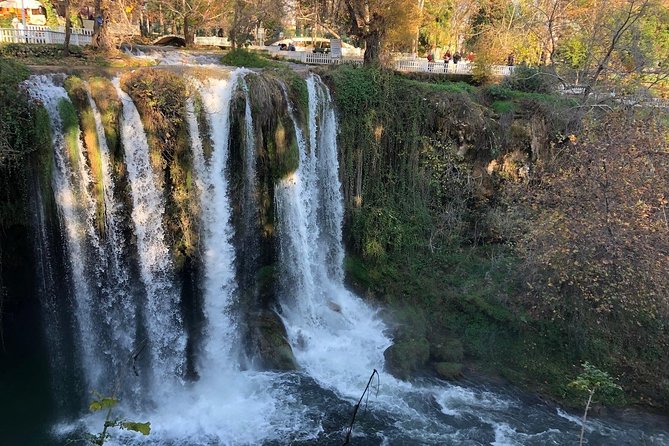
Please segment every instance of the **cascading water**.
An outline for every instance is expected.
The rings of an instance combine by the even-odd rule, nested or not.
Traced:
[[[172,389],[169,383],[181,381],[185,365],[185,337],[182,328],[178,289],[171,275],[172,268],[164,234],[162,220],[165,209],[164,201],[161,192],[157,187],[149,157],[149,147],[139,114],[132,100],[121,88],[118,78],[113,81],[123,105],[121,131],[129,180],[131,185],[133,204],[132,214],[139,253],[141,276],[146,292],[146,307],[143,312],[148,337],[140,343],[139,349],[147,348],[150,353],[154,392],[168,392]]]
[[[308,81],[310,116],[309,125],[310,147],[306,144],[296,120],[291,112],[300,150],[300,164],[297,172],[277,185],[276,204],[279,220],[279,230],[281,261],[284,271],[282,298],[286,326],[298,363],[320,383],[334,389],[347,397],[353,397],[361,392],[373,369],[382,370],[384,362],[383,353],[392,342],[384,334],[385,327],[374,311],[346,289],[343,284],[343,250],[341,237],[342,203],[338,173],[335,118],[329,94],[317,76],[311,76]]]
[[[131,379],[128,375],[131,369],[128,364],[136,345],[136,321],[135,314],[137,310],[131,290],[128,261],[125,257],[125,242],[119,222],[121,218],[119,214],[115,196],[110,155],[100,113],[88,89],[87,91],[88,100],[93,113],[99,146],[101,161],[101,169],[103,196],[105,239],[101,241],[100,257],[106,260],[105,272],[107,279],[100,306],[105,325],[108,329],[110,342],[107,350],[110,354],[112,372],[115,376],[113,382],[117,389],[133,387],[137,390],[136,386],[129,386]]]
[[[27,85],[49,110],[54,137],[54,189],[62,221],[73,291],[76,323],[76,350],[90,390],[104,382],[120,380],[122,404],[117,413],[134,421],[151,421],[152,431],[147,437],[121,432],[119,444],[199,445],[296,444],[341,444],[354,405],[374,368],[380,372],[379,394],[370,398],[368,412],[358,412],[352,444],[557,444],[573,441],[579,426],[574,420],[541,403],[426,379],[409,385],[384,372],[384,350],[392,343],[376,310],[344,287],[342,231],[343,205],[339,175],[336,115],[327,87],[314,74],[307,77],[308,121],[301,124],[285,89],[283,99],[292,122],[299,155],[299,169],[276,183],[274,191],[275,228],[279,254],[272,266],[278,273],[277,306],[300,370],[281,373],[255,370],[242,360],[245,318],[237,304],[248,285],[240,281],[240,263],[254,246],[249,229],[257,213],[262,134],[252,106],[254,75],[247,70],[219,70],[208,78],[190,81],[202,100],[202,115],[197,115],[195,99],[186,101],[186,116],[199,203],[201,275],[203,326],[195,349],[197,380],[184,377],[186,341],[179,291],[163,225],[166,201],[150,159],[150,150],[140,116],[131,98],[122,90],[119,79],[113,81],[122,104],[120,134],[125,154],[132,206],[132,241],[121,230],[118,195],[126,192],[116,191],[99,110],[90,98],[101,148],[105,235],[99,236],[94,224],[95,202],[87,190],[91,181],[78,133],[77,166],[69,162],[59,109],[61,101],[68,101],[67,93],[49,77],[34,76]],[[242,136],[243,150],[237,202],[231,188],[231,148],[234,103],[244,95]],[[594,445],[643,436],[643,432],[628,433],[596,421],[589,436]],[[131,284],[130,261],[124,253],[134,248],[141,283]],[[101,419],[84,417],[83,429],[95,433]],[[669,437],[662,433],[643,438],[649,444],[664,444]],[[243,213],[241,235],[232,223],[237,213]],[[64,436],[76,437],[65,426],[57,431]],[[208,133],[202,127],[198,117],[205,116]],[[120,377],[116,367],[131,371]],[[129,393],[133,404],[124,404]],[[205,153],[205,140],[212,153]]]
[[[96,312],[93,297],[96,293],[96,285],[90,281],[99,277],[99,265],[86,260],[92,258],[92,252],[98,251],[100,245],[94,227],[95,204],[88,192],[90,178],[85,161],[79,128],[64,129],[61,110],[70,100],[64,88],[54,84],[53,78],[46,76],[35,76],[28,81],[27,87],[32,95],[43,103],[49,115],[52,130],[55,164],[52,186],[57,204],[62,217],[69,261],[69,270],[73,287],[75,316],[79,337],[90,341],[78,345],[88,388],[99,388],[105,380],[105,361],[100,346],[101,334],[96,325]],[[66,131],[70,133],[70,145],[75,147],[68,147],[64,136]]]
[[[196,179],[201,193],[202,214],[204,233],[204,262],[205,268],[204,291],[204,311],[206,323],[202,369],[204,373],[211,372],[217,373],[235,366],[231,358],[231,351],[237,347],[235,321],[229,314],[230,306],[236,287],[234,271],[235,254],[231,243],[232,231],[230,220],[230,205],[225,168],[227,163],[230,122],[230,104],[233,92],[237,82],[238,72],[232,72],[229,79],[208,79],[205,84],[195,83],[201,95],[209,126],[212,130],[211,136],[213,148],[210,161],[205,163],[201,142],[196,138],[197,126],[194,113],[189,113],[189,126],[193,143]]]

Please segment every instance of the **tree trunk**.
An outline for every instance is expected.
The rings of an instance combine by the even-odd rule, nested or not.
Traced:
[[[363,36],[365,44],[364,61],[363,60],[364,65],[378,65],[380,60],[381,46],[381,37],[379,32],[372,32]]]
[[[585,428],[587,416],[592,399],[595,391],[591,390],[589,394],[589,396],[585,409],[582,421],[582,427],[580,435],[579,444],[579,446],[582,446],[583,444]]]
[[[102,4],[102,0],[95,0],[95,7],[94,33],[92,38],[93,46],[98,49],[105,51],[111,49],[112,45],[109,37],[108,28],[109,19],[107,10],[103,10]]]
[[[183,30],[184,34],[185,46],[193,46],[195,42],[195,29],[191,27],[190,18],[186,15],[184,18]]]
[[[70,5],[70,0],[65,0],[64,5],[66,18],[65,27],[65,34],[64,47],[63,52],[66,57],[70,55],[69,44],[70,46],[71,30]]]

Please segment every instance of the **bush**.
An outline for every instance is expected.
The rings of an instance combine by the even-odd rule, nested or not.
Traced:
[[[502,86],[514,90],[523,92],[548,94],[554,92],[554,86],[550,74],[537,67],[531,67],[523,64],[515,67],[513,74],[503,81]]]
[[[26,67],[20,64],[0,58],[0,103],[4,105],[0,110],[0,167],[4,167],[10,162],[19,160],[26,154],[36,149],[33,145],[33,128],[35,109],[26,94],[19,89],[19,84],[28,77],[29,73]]]
[[[251,68],[261,68],[282,66],[280,63],[271,61],[262,56],[243,49],[236,49],[231,51],[220,59],[223,65]]]

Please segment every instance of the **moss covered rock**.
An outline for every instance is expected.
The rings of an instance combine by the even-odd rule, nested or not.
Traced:
[[[250,315],[248,321],[250,334],[251,350],[260,362],[260,366],[264,369],[285,371],[297,369],[297,364],[290,345],[287,338],[287,334],[284,326],[277,314],[269,310],[265,310],[260,312]]]
[[[448,380],[452,380],[462,376],[462,372],[463,366],[461,363],[453,362],[439,362],[434,364],[435,371],[440,378]]]
[[[99,232],[103,232],[105,227],[104,220],[104,190],[102,174],[102,159],[94,114],[89,99],[87,86],[81,78],[74,76],[70,76],[64,81],[64,86],[76,111],[84,145],[86,158],[86,162],[90,170],[92,178],[92,194],[96,202],[96,225]],[[76,132],[76,130],[67,130],[72,131]]]
[[[456,339],[447,339],[440,342],[432,342],[430,345],[430,358],[436,361],[441,362],[445,361],[448,362],[459,362],[463,360],[464,352],[462,342]]]
[[[429,358],[430,351],[430,347],[426,338],[415,338],[411,339],[403,339],[398,341],[390,347],[383,353],[386,361],[386,369],[394,376],[401,379],[408,379],[417,371],[425,368]]]

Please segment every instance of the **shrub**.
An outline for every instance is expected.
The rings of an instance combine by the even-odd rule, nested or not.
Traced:
[[[271,61],[261,55],[242,49],[236,49],[229,52],[229,53],[222,57],[221,61],[224,65],[251,68],[261,68],[282,66],[280,63]]]
[[[550,74],[537,67],[530,67],[523,64],[515,67],[513,74],[503,81],[502,86],[514,90],[531,93],[551,93],[555,90]]]

